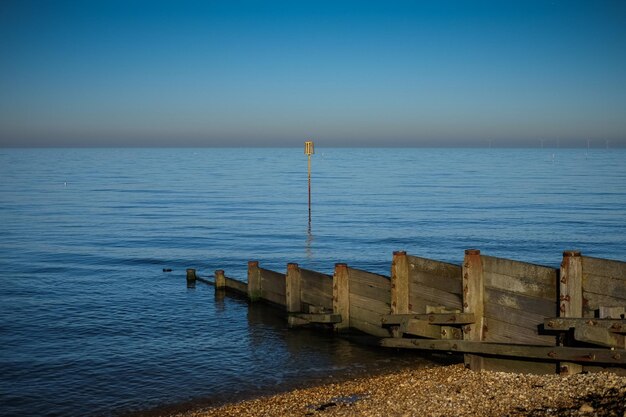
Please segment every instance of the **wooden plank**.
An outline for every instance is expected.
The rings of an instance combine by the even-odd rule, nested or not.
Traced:
[[[460,269],[459,270],[458,276],[452,277],[442,277],[429,273],[417,270],[410,273],[410,282],[414,284],[418,284],[435,289],[445,292],[455,294],[460,296],[462,293],[462,279]]]
[[[332,275],[325,274],[320,272],[303,268],[301,268],[301,273],[304,280],[311,281],[324,282],[328,282],[332,283]]]
[[[441,330],[441,338],[444,339],[456,340],[460,340],[463,338],[463,334],[462,329],[458,327],[446,326],[440,326]]]
[[[388,289],[382,289],[379,287],[372,286],[366,283],[352,281],[350,284],[350,293],[356,295],[374,300],[385,303],[390,304],[391,299],[390,290]]]
[[[386,329],[379,326],[374,325],[370,323],[361,321],[360,320],[351,318],[350,320],[352,328],[359,330],[367,334],[382,338],[386,338],[390,336],[390,332]]]
[[[512,372],[520,374],[548,375],[557,373],[557,364],[553,362],[534,361],[521,359],[516,359],[493,357],[483,358],[484,368],[486,370],[496,372]]]
[[[320,297],[332,299],[332,286],[327,289],[320,289],[319,287],[311,286],[307,285],[303,283],[303,285],[301,285],[301,293],[304,294],[315,294]]]
[[[613,298],[623,300],[620,304],[626,305],[626,280],[612,278],[596,275],[585,273],[583,273],[583,293],[588,292],[603,295],[607,295]]]
[[[425,314],[429,312],[428,308],[432,305],[432,302],[420,298],[414,297],[410,297],[409,300],[409,313],[420,314]]]
[[[267,291],[282,295],[284,298],[286,291],[286,279],[285,274],[261,268],[260,267],[261,285],[261,291]],[[282,304],[285,304],[284,300]]]
[[[516,309],[548,317],[555,315],[557,308],[556,300],[549,300],[533,297],[529,297],[504,291],[498,290],[491,288],[485,288],[485,302],[496,304],[513,309]]]
[[[365,297],[360,296],[356,294],[351,293],[349,296],[350,307],[355,306],[371,311],[375,312],[381,315],[388,314],[390,313],[390,306],[388,303],[382,302]],[[377,322],[380,323],[380,321]]]
[[[407,255],[410,271],[418,271],[442,278],[456,278],[461,279],[461,275],[462,269],[460,265],[457,265],[415,256]]]
[[[474,323],[475,317],[473,313],[433,313],[429,314],[393,314],[383,315],[381,321],[383,325],[400,325],[404,319],[408,319],[425,320],[432,324],[445,325],[461,325]]]
[[[576,326],[574,332],[574,338],[579,341],[593,344],[608,347],[624,349],[625,346],[624,341],[626,336],[610,332],[608,329],[600,327],[581,324],[583,325]]]
[[[342,320],[341,316],[336,314],[311,314],[299,313],[295,313],[290,315],[299,319],[304,320],[309,323],[320,323],[325,324],[340,323]]]
[[[204,283],[208,285],[212,285],[214,286],[216,291],[225,289],[223,288],[225,287],[218,287],[216,284],[215,280],[210,280],[206,278],[196,275],[196,281],[198,281]]]
[[[626,262],[590,257],[582,256],[583,273],[585,273],[607,277],[610,277],[615,279],[626,280]]]
[[[538,280],[535,280],[531,277],[517,277],[499,274],[492,272],[484,272],[485,287],[514,293],[518,293],[527,296],[542,298],[552,300],[556,300],[557,294],[557,285],[556,270],[553,270],[554,274],[552,282],[548,284]]]
[[[382,327],[381,320],[382,314],[378,312],[369,310],[355,305],[351,305],[351,315],[350,320],[355,319],[359,321],[369,323],[374,326]]]
[[[462,309],[462,302],[461,295],[448,292],[416,283],[410,283],[410,297],[409,297],[411,308],[414,304],[418,304],[421,300],[425,301],[429,304],[442,305],[449,308],[455,308]]]
[[[445,314],[450,313],[454,314],[457,313],[461,313],[461,309],[454,308],[450,308],[443,306],[437,306],[427,305],[426,308],[426,314]]]
[[[332,294],[332,276],[309,270],[301,269],[301,276],[302,286],[308,288],[314,288],[320,291]]]
[[[278,294],[270,291],[264,290],[263,291],[262,289],[260,298],[264,300],[269,301],[277,305],[281,306],[285,306],[285,297],[284,293],[282,294]]]
[[[291,328],[295,327],[304,326],[310,324],[309,321],[299,318],[295,316],[289,315],[287,318],[288,327]]]
[[[409,299],[409,313],[424,314],[429,313],[434,308],[439,308],[455,310],[460,310],[462,307],[447,307],[434,302],[430,300],[426,300],[420,297],[418,297],[413,293],[411,293]]]
[[[605,319],[621,319],[625,318],[626,314],[626,307],[622,306],[621,307],[609,306],[599,306],[599,317]]]
[[[626,350],[612,350],[601,348],[582,348],[555,346],[542,346],[520,345],[501,343],[478,342],[463,340],[439,340],[396,338],[385,338],[380,341],[380,345],[384,347],[456,352],[481,354],[505,357],[513,357],[551,361],[564,361],[580,363],[600,363],[616,365],[626,365]]]
[[[331,309],[327,309],[323,307],[315,305],[312,305],[308,304],[303,312],[311,314],[330,314],[330,311],[332,311],[332,307]]]
[[[485,336],[484,340],[490,342],[501,342],[525,344],[541,345],[552,346],[556,345],[556,336],[552,335],[543,336],[538,334],[536,329],[531,329],[513,325],[509,323],[491,318],[487,318],[485,326]]]
[[[542,285],[551,286],[556,282],[556,275],[557,271],[553,268],[514,260],[481,255],[484,272],[489,272],[501,275],[505,275],[513,277],[524,278],[528,278]]]
[[[351,284],[355,282],[365,284],[383,289],[390,289],[390,278],[384,276],[361,270],[352,268],[348,268],[349,275]]]
[[[302,279],[302,287],[323,292],[332,293],[332,279],[325,282],[315,279],[308,278],[310,279]]]
[[[600,319],[578,318],[544,318],[544,327],[547,329],[561,331],[567,331],[572,328],[585,325],[586,326],[592,326],[604,328],[615,333],[626,333],[626,320],[622,319]]]
[[[619,306],[625,304],[625,300],[613,297],[609,295],[599,294],[594,293],[586,291],[583,294],[583,299],[584,309],[588,312],[594,312],[602,306]]]
[[[314,292],[323,294],[329,297],[332,297],[332,281],[329,281],[331,285],[325,286],[327,285],[321,286],[323,285],[311,285],[311,281],[302,281],[301,284],[301,291],[304,292]]]
[[[435,339],[441,339],[441,326],[430,324],[427,320],[411,319],[404,319],[400,325],[399,331],[402,333],[407,334],[423,337]]]
[[[225,277],[225,286],[226,290],[231,290],[238,293],[245,295],[249,294],[248,293],[248,287],[247,283],[242,282],[228,277]]]
[[[500,305],[491,303],[485,303],[485,317],[501,320],[511,324],[525,328],[533,329],[537,329],[538,326],[544,323],[545,316],[540,314],[536,314],[529,312]]]
[[[301,296],[302,302],[307,304],[324,307],[328,309],[332,309],[332,295],[328,295],[317,291],[314,292],[309,290],[310,291],[302,291]]]

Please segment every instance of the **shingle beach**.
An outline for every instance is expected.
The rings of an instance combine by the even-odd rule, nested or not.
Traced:
[[[548,415],[571,416],[613,416],[626,417],[626,377],[604,372],[569,376],[547,375],[542,376],[488,371],[475,372],[468,370],[461,364],[397,371],[389,374],[362,378],[283,393],[216,407],[178,414],[179,417],[240,416],[541,416]]]

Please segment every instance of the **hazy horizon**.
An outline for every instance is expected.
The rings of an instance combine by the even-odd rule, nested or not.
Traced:
[[[346,1],[287,2],[223,1],[203,2],[117,1],[6,1],[0,5],[0,147],[217,147],[298,146],[310,139],[325,147],[461,147],[539,147],[542,139],[545,147],[584,147],[607,147],[626,147],[626,3],[619,1],[477,1],[364,2]]]
[[[462,143],[454,142],[437,145],[427,144],[413,144],[409,145],[401,144],[369,144],[361,145],[354,143],[348,145],[336,144],[330,144],[322,142],[315,142],[316,152],[325,149],[389,149],[393,148],[418,149],[537,149],[555,150],[562,149],[580,149],[601,150],[622,149],[626,148],[626,143],[622,142],[614,143],[610,141],[607,147],[606,142],[591,142],[589,146],[585,142],[567,143],[559,145],[545,143],[543,148],[540,143],[533,144],[525,143],[512,143],[508,142],[502,143]],[[243,145],[228,145],[212,144],[206,145],[182,144],[151,144],[143,145],[132,143],[123,145],[107,143],[101,144],[97,142],[85,144],[62,144],[58,143],[38,145],[6,145],[0,146],[3,149],[77,149],[81,148],[93,149],[156,148],[171,148],[208,149],[212,148],[219,149],[252,149],[256,148],[295,149],[303,148],[303,141],[276,145],[266,145],[258,143]]]

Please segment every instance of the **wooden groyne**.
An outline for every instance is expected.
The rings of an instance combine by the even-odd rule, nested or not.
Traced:
[[[285,273],[262,268],[257,260],[248,262],[248,283],[225,277],[224,270],[215,271],[214,285],[217,291],[233,291],[245,295],[252,302],[266,302],[285,310],[289,327],[317,324],[331,326],[338,332],[354,330],[376,337],[380,346],[391,348],[414,349],[464,353],[466,366],[474,370],[499,370],[532,373],[553,373],[570,374],[609,368],[620,373],[626,373],[626,262],[587,257],[576,251],[565,251],[559,269],[481,254],[479,250],[466,250],[462,263],[457,265],[410,255],[404,252],[394,252],[389,277],[350,267],[344,263],[336,263],[333,276],[301,268],[296,263],[288,263]],[[187,279],[196,280],[195,270],[187,270]]]

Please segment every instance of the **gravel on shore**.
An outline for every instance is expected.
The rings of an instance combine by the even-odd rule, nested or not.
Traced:
[[[289,392],[176,415],[181,417],[242,416],[478,416],[611,416],[626,417],[626,377],[604,372],[569,376],[547,375],[542,376],[488,371],[474,372],[460,364],[454,365],[398,371],[389,374],[357,379]]]

